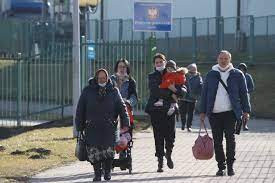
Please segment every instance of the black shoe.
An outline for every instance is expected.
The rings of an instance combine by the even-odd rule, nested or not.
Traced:
[[[182,125],[181,130],[185,130],[185,127],[183,126]]]
[[[227,173],[228,176],[232,176],[236,174],[235,173],[233,169],[234,168],[228,168]]]
[[[228,164],[227,167],[227,174],[228,176],[232,176],[235,175],[234,168],[233,170],[233,165],[232,164]]]
[[[174,167],[174,166],[171,156],[171,152],[167,152],[165,158],[166,156],[167,162],[167,164],[168,168],[173,169]]]
[[[188,132],[192,132],[192,128],[188,127],[190,128],[187,128]]]
[[[158,160],[158,167],[157,172],[163,172],[163,157],[159,157]]]
[[[101,180],[101,176],[99,177],[95,177],[93,180],[93,182],[100,182]]]
[[[105,171],[104,178],[104,179],[108,181],[109,180],[111,180],[111,172],[109,171]]]
[[[93,182],[97,182],[101,181],[101,174],[102,174],[100,170],[99,171],[95,171],[95,176],[93,180]]]
[[[216,176],[224,176],[226,174],[225,171],[226,170],[220,169],[219,169],[216,174]]]
[[[164,172],[163,171],[162,167],[158,167],[157,172],[162,173],[160,172]]]
[[[104,179],[107,180],[111,180],[111,172],[112,164],[113,160],[111,159],[106,159],[104,162],[104,169],[105,167],[104,174]]]
[[[97,163],[93,165],[94,169],[94,173],[95,177],[94,176],[93,182],[96,182],[101,181],[102,170],[101,169],[101,162],[100,162],[98,163]]]
[[[248,131],[249,130],[247,125],[246,124],[243,128],[243,131]]]

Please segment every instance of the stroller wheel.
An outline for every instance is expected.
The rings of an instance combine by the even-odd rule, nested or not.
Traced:
[[[128,163],[129,174],[132,174],[132,158],[130,157],[129,156]]]
[[[129,167],[129,174],[132,174],[132,167]]]

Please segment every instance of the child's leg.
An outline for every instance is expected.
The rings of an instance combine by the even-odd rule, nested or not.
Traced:
[[[159,99],[158,101],[154,103],[154,106],[160,107],[158,106],[163,106],[163,99]]]
[[[172,115],[175,111],[178,106],[178,104],[176,103],[171,103],[170,107],[167,113],[168,116]]]
[[[172,98],[174,99],[177,104],[178,101],[178,97],[174,94],[172,94]]]

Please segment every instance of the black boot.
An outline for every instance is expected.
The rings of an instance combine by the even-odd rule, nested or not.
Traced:
[[[216,176],[224,176],[225,174],[225,170],[223,169],[219,169],[216,174]]]
[[[168,168],[173,169],[174,167],[174,165],[171,157],[172,151],[167,151],[165,156],[167,160],[167,164]]]
[[[234,168],[233,170],[233,166],[234,165],[231,164],[227,165],[227,174],[228,176],[232,176],[235,175]]]
[[[163,172],[163,157],[158,157],[158,167],[157,172]]]
[[[225,162],[219,162],[218,165],[219,170],[217,171],[216,176],[223,176],[227,173],[225,173],[226,165],[225,167]]]
[[[94,182],[102,181],[101,180],[101,162],[99,162],[93,165],[94,169],[94,176],[95,174],[93,181]]]
[[[104,162],[104,166],[105,170],[104,175],[104,179],[108,181],[109,180],[111,180],[111,173],[112,163],[112,159],[106,159]]]

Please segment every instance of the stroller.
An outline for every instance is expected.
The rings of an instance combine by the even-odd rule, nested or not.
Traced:
[[[132,109],[127,104],[127,111],[129,115],[130,119],[130,128],[128,132],[130,137],[125,148],[120,148],[118,145],[116,148],[116,152],[119,153],[119,157],[118,159],[114,159],[113,162],[112,166],[112,170],[114,170],[115,167],[120,167],[121,170],[129,170],[129,174],[132,174],[132,160],[131,149],[133,146],[133,139],[132,141],[133,133],[134,123]],[[119,135],[122,136],[123,134]]]

